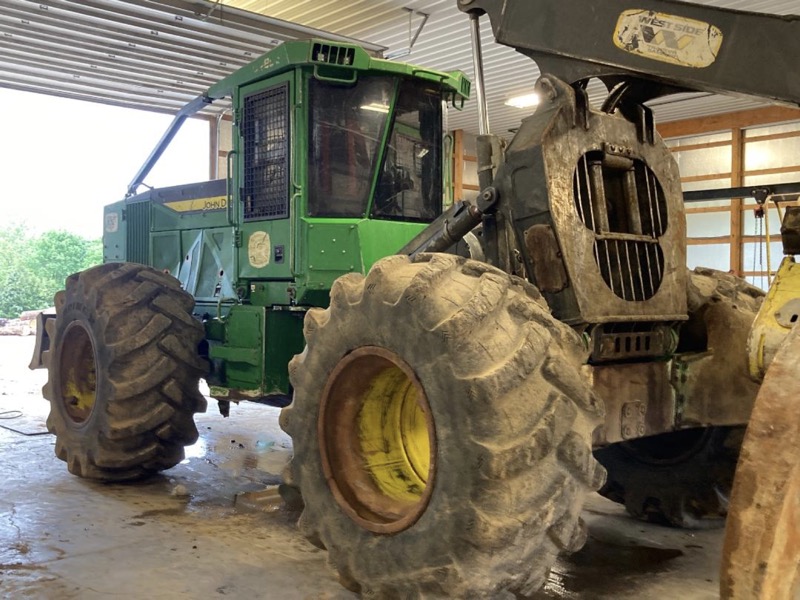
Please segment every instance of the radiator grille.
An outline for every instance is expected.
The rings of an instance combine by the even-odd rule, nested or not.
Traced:
[[[287,218],[288,214],[289,179],[288,128],[288,84],[283,84],[246,97],[244,101],[244,116],[241,128],[244,144],[244,179],[243,184],[244,216],[245,220],[260,220]]]
[[[615,295],[627,301],[641,301],[649,299],[658,291],[663,277],[664,257],[658,241],[668,227],[666,201],[662,187],[652,170],[642,161],[628,156],[598,150],[586,153],[579,161],[573,177],[573,190],[576,209],[584,225],[595,234],[593,254],[604,281]]]
[[[125,211],[125,219],[127,223],[126,238],[126,261],[144,264],[150,264],[149,242],[150,234],[150,202],[139,202],[128,204]]]

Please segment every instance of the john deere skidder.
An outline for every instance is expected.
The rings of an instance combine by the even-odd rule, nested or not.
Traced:
[[[51,374],[44,393],[53,405],[47,426],[57,435],[56,452],[77,475],[104,480],[130,479],[173,466],[183,458],[183,446],[197,440],[192,414],[205,410],[206,402],[198,391],[198,378],[205,377],[224,414],[231,400],[251,399],[286,405],[291,391],[286,364],[303,349],[302,318],[312,306],[327,306],[332,282],[345,273],[367,271],[375,261],[397,250],[442,212],[442,118],[444,101],[461,103],[469,94],[469,81],[460,73],[442,73],[373,58],[357,46],[313,40],[284,44],[218,83],[181,111],[157,148],[129,186],[127,199],[107,206],[104,217],[104,265],[69,277],[65,291],[56,296],[57,317],[45,321],[34,361],[47,367]],[[229,179],[134,193],[184,119],[212,101],[231,97],[235,132],[234,149],[228,157]]]
[[[325,548],[344,585],[371,597],[509,597],[537,591],[559,552],[579,550],[587,536],[580,514],[586,495],[596,489],[641,518],[690,528],[722,523],[743,437],[759,387],[748,373],[747,340],[763,294],[737,277],[704,269],[686,271],[684,205],[677,166],[657,132],[648,100],[679,91],[748,93],[796,105],[800,103],[800,78],[788,77],[800,52],[800,20],[724,10],[664,0],[585,2],[578,0],[458,0],[472,20],[473,42],[479,42],[478,17],[488,13],[496,39],[535,59],[543,74],[536,87],[541,103],[507,145],[488,133],[479,43],[474,44],[481,134],[478,140],[479,198],[441,211],[442,99],[457,103],[469,93],[464,77],[373,59],[354,46],[313,41],[283,45],[210,89],[196,104],[232,95],[236,141],[228,181],[151,191],[108,206],[105,215],[106,264],[72,276],[56,299],[57,316],[47,321],[37,354],[49,370],[50,429],[57,435],[56,452],[75,474],[105,480],[129,479],[174,466],[197,435],[191,414],[206,407],[196,383],[205,376],[225,412],[230,400],[294,397],[280,417],[295,446],[282,491],[304,504],[299,528],[313,543]],[[758,360],[773,356],[790,326],[777,325],[778,334],[754,340]],[[586,83],[593,77],[604,83],[609,93],[600,107],[589,104]],[[480,239],[468,258],[452,251],[467,232]],[[777,564],[792,564],[792,545],[775,543]],[[748,579],[750,588],[766,580],[764,568]]]

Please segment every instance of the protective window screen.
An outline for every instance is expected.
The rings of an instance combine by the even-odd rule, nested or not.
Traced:
[[[358,82],[350,86],[335,85],[314,79],[310,79],[310,117],[308,211],[309,216],[344,217],[364,217],[366,213],[370,190],[395,86],[395,79],[386,77],[359,77]]]
[[[247,96],[244,100],[244,116],[241,128],[244,144],[244,171],[243,183],[244,217],[245,221],[288,218],[288,181],[289,165],[288,142],[289,135],[288,128],[288,83]]]
[[[433,90],[427,90],[417,82],[402,81],[394,112],[394,119],[389,144],[386,150],[377,186],[372,214],[373,218],[393,220],[428,222],[434,219],[441,213],[442,203],[441,178],[441,103],[439,95]]]

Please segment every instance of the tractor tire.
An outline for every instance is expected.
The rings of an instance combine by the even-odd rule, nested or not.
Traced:
[[[196,442],[198,435],[193,419],[194,412],[205,412],[206,402],[198,389],[198,381],[207,371],[207,364],[197,353],[197,347],[204,336],[203,325],[192,317],[193,300],[171,276],[145,266],[131,263],[108,263],[70,276],[66,281],[66,289],[55,296],[57,319],[47,321],[50,346],[43,354],[43,361],[48,370],[48,381],[42,393],[51,405],[46,427],[56,436],[55,454],[67,463],[70,472],[81,477],[103,481],[120,481],[137,479],[174,466],[184,458],[184,446]]]
[[[615,444],[595,451],[595,457],[608,470],[608,481],[599,494],[624,505],[632,516],[642,520],[689,529],[717,528],[723,526],[745,426],[724,426],[688,429]],[[743,398],[749,394],[755,397],[758,385],[749,378],[745,346],[750,327],[765,293],[736,276],[705,268],[698,268],[688,273],[687,296],[689,319],[682,327],[677,352],[713,352],[716,367],[709,367],[709,376],[720,379],[718,390],[739,390]]]
[[[625,506],[629,514],[643,521],[688,529],[709,529],[723,526],[745,427],[713,427],[688,429],[615,444],[595,451],[595,458],[608,470],[608,482],[600,491],[601,495]]]
[[[428,254],[415,257],[391,256],[375,264],[367,276],[347,275],[334,282],[329,309],[311,309],[305,319],[306,350],[289,363],[295,401],[281,413],[281,425],[294,441],[289,483],[302,491],[304,507],[298,526],[313,544],[328,549],[330,561],[345,586],[370,598],[497,598],[533,592],[541,587],[558,553],[579,550],[587,535],[579,514],[587,494],[601,486],[606,474],[591,456],[591,436],[604,410],[577,370],[587,353],[575,331],[553,319],[535,287],[488,265],[452,255]]]

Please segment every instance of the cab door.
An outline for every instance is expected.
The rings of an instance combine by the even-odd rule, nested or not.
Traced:
[[[238,179],[239,202],[237,207],[240,225],[239,274],[242,279],[289,280],[292,276],[290,201],[293,193],[292,176],[291,120],[294,103],[293,72],[244,87],[238,93],[238,112],[236,172]]]

